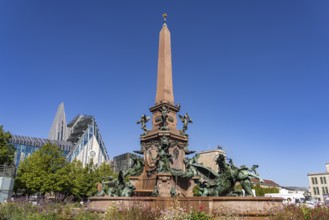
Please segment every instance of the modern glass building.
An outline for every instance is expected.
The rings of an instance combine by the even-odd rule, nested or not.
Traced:
[[[84,166],[92,160],[96,164],[101,164],[102,162],[109,161],[109,157],[94,117],[87,115],[78,115],[68,124],[66,124],[66,120],[64,108],[64,104],[62,102],[59,106],[47,139],[15,135],[12,135],[10,142],[16,148],[15,159],[16,168],[19,164],[19,163],[34,152],[41,148],[43,146],[48,143],[57,145],[63,152],[67,159],[71,162],[75,159],[81,161]]]
[[[0,203],[6,200],[11,197],[12,191],[13,191],[14,181],[15,170],[16,170],[14,166],[0,165]]]
[[[65,157],[71,151],[73,147],[72,143],[68,142],[38,138],[23,136],[16,135],[12,135],[12,137],[10,141],[11,145],[12,143],[16,149],[15,158],[15,163],[16,167],[18,167],[19,163],[34,152],[39,149],[43,146],[48,143],[57,145],[64,153]]]
[[[103,141],[95,120],[93,116],[83,115],[78,115],[67,125],[69,133],[68,142],[73,143],[74,147],[69,153],[67,157],[69,161],[73,161],[75,159],[80,160],[84,164],[88,164],[92,159],[94,163],[101,164],[101,163],[109,160],[109,158]]]

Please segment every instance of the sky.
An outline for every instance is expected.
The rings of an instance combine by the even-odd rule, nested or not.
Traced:
[[[94,1],[72,0],[68,1],[18,0],[0,0],[0,89],[1,93],[0,124],[12,134],[47,138],[53,120],[59,104],[64,102],[68,122],[79,113],[91,115],[95,117],[110,157],[139,149],[139,135],[143,132],[136,123],[142,114],[152,115],[149,110],[155,103],[158,44],[159,32],[163,24],[162,13],[168,13],[167,23],[171,34],[174,91],[175,101],[181,105],[181,114],[188,112],[193,121],[188,128],[189,140],[189,149],[198,151],[214,149],[220,144],[236,165],[259,165],[259,173],[263,178],[273,180],[282,186],[297,186],[308,187],[308,173],[325,171],[325,163],[329,162],[329,12],[329,0],[256,0],[160,1],[148,0]]]

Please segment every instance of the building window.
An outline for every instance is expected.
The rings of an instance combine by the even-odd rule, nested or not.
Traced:
[[[312,177],[312,184],[318,184],[317,177]],[[322,180],[321,177],[320,179]]]
[[[326,187],[322,187],[322,194],[328,194],[328,188]]]
[[[314,196],[315,195],[319,195],[320,193],[319,192],[319,188],[317,187],[313,187]]]
[[[326,184],[326,177],[320,177],[320,180],[321,184]]]
[[[85,146],[88,142],[88,136],[87,132],[84,136],[84,142],[83,142]]]

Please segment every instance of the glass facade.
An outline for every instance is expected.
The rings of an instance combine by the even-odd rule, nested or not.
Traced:
[[[109,159],[105,146],[96,123],[92,116],[80,115],[79,117],[75,117],[72,122],[70,122],[68,126],[71,131],[68,140],[74,143],[73,151],[68,154],[68,160],[72,162],[76,158],[84,164],[89,163],[92,158],[94,163],[99,164],[105,161],[108,161]]]
[[[15,164],[17,168],[19,164],[19,163],[46,144],[48,143],[58,145],[63,152],[65,157],[68,153],[69,153],[73,146],[72,144],[68,142],[58,141],[46,139],[29,137],[24,136],[12,135],[10,142],[16,148],[15,157]]]
[[[17,168],[19,164],[19,163],[25,159],[25,158],[29,156],[34,152],[40,148],[38,147],[25,145],[19,144],[14,144],[15,149],[16,147],[15,160],[15,164]]]
[[[10,142],[16,148],[15,159],[15,164],[18,168],[19,163],[43,146],[48,143],[57,145],[62,150],[64,154],[70,162],[76,159],[81,161],[84,165],[93,160],[94,164],[101,164],[102,162],[109,161],[109,158],[103,141],[95,120],[92,116],[82,115],[78,115],[67,125],[58,119],[54,121],[60,123],[59,129],[57,133],[57,139],[46,139],[23,136],[13,135]],[[68,131],[68,136],[64,142],[63,139],[66,135],[64,135],[64,130]],[[57,128],[56,123],[53,127]]]

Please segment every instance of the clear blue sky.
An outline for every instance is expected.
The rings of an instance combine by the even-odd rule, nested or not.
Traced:
[[[0,5],[0,74],[1,90],[0,123],[13,134],[40,137],[47,137],[58,106],[61,102],[65,103],[66,114],[69,121],[78,113],[95,115],[110,157],[139,149],[139,136],[141,129],[136,123],[142,113],[150,115],[149,110],[155,100],[158,43],[158,35],[162,25],[162,13],[167,11],[172,40],[173,73],[175,102],[181,104],[181,114],[188,112],[194,122],[189,128],[191,150],[207,150],[221,144],[237,165],[259,163],[259,171],[263,178],[271,179],[282,185],[308,186],[307,172],[324,172],[329,152],[329,0],[278,0],[184,1],[142,1],[83,1],[1,0]]]

